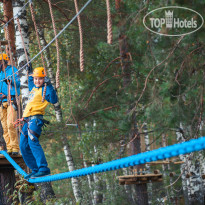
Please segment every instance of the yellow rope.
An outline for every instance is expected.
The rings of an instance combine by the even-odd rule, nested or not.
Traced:
[[[83,34],[81,22],[80,17],[80,15],[77,16],[77,17],[79,29],[80,41],[80,67],[81,73],[84,69],[84,58],[83,43]],[[78,0],[74,0],[76,12],[77,14],[79,11],[77,1]]]
[[[107,40],[108,44],[112,44],[112,40],[113,36],[112,31],[112,22],[110,8],[110,4],[109,0],[106,0],[107,14]]]
[[[60,84],[59,80],[60,74],[60,68],[59,70],[60,64],[60,59],[59,50],[58,39],[57,37],[55,41],[56,42],[57,56],[57,64],[56,79],[56,88],[59,88]],[[52,9],[51,1],[49,0],[48,1],[49,6],[52,22],[55,36],[56,37],[57,35],[55,23],[54,17]]]
[[[33,6],[31,2],[30,4],[30,7],[32,18],[34,25],[37,38],[38,42],[39,49],[41,53],[41,58],[45,73],[45,75],[47,75],[46,73],[46,69],[44,61],[43,55],[41,51],[42,50],[41,48],[40,39],[38,33],[38,29],[36,23],[34,12]],[[46,93],[47,84],[45,82],[45,85],[43,93],[42,102],[44,102]]]
[[[14,73],[14,71],[13,66],[14,68],[13,59],[12,52],[11,52],[10,37],[8,27],[7,25],[6,29],[8,41],[9,52],[10,58],[12,69],[13,75]],[[15,74],[13,79],[14,79],[15,96],[16,98],[17,105],[19,105],[19,100],[17,92],[16,83]]]

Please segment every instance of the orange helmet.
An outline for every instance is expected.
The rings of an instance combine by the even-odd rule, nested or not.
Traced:
[[[43,67],[39,67],[35,68],[32,75],[30,76],[37,77],[45,77],[45,75],[46,77],[45,72]]]
[[[8,58],[7,54],[3,53],[1,54],[0,55],[0,59],[2,62],[2,59],[8,61],[9,60],[9,56]]]

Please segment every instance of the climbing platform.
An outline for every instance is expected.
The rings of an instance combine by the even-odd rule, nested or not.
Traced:
[[[163,180],[163,176],[160,172],[159,174],[152,173],[148,174],[141,175],[132,175],[118,176],[119,182],[120,185],[124,185],[139,184],[147,183],[160,182]]]
[[[23,169],[27,168],[26,167],[25,163],[21,155],[12,156],[11,154],[12,159]],[[5,157],[4,155],[0,154],[0,167],[4,167],[11,164]]]

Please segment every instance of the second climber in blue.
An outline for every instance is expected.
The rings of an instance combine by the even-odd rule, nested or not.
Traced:
[[[45,176],[50,174],[50,170],[48,166],[44,152],[40,144],[39,140],[44,122],[43,115],[45,114],[45,110],[49,102],[53,104],[58,102],[57,94],[50,82],[49,78],[45,74],[44,67],[39,67],[34,69],[33,74],[29,76],[29,80],[28,81],[30,94],[29,95],[29,99],[23,114],[23,116],[25,123],[22,129],[20,140],[20,149],[24,160],[26,165],[33,171],[25,177],[26,179],[31,177],[32,178]],[[47,83],[46,90],[45,100],[42,102],[44,88]],[[33,70],[30,67],[29,70]]]

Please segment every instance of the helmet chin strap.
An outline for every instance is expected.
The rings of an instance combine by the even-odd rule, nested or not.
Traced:
[[[3,66],[5,65],[6,68],[8,64],[8,61],[4,60],[4,64],[3,61],[2,64],[0,66],[0,70],[3,70]]]

